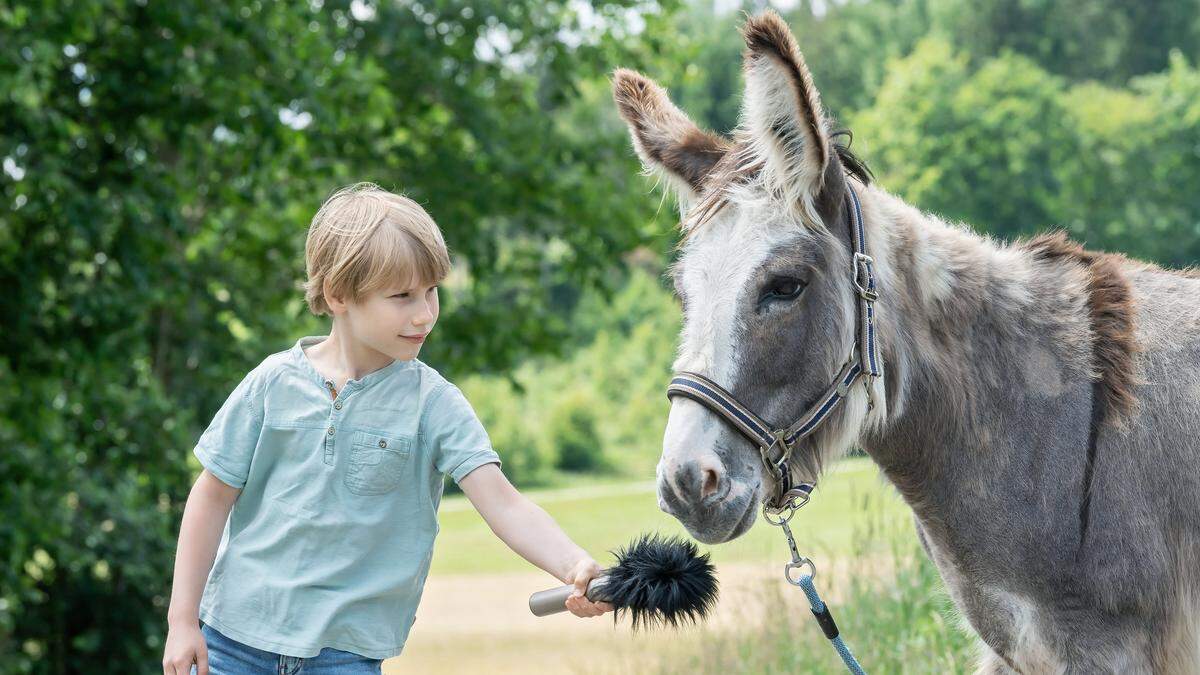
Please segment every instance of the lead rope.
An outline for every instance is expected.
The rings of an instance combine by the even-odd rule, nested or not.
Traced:
[[[780,527],[785,535],[793,559],[784,567],[784,576],[789,584],[799,587],[805,594],[810,604],[812,612],[823,632],[839,655],[848,671],[856,675],[865,675],[865,672],[841,637],[839,631],[826,603],[820,597],[813,582],[816,571],[812,560],[800,554],[788,523],[800,507],[807,503],[807,495],[802,502],[797,503],[793,501],[779,511],[772,511],[764,505],[763,517],[771,525]],[[793,579],[792,574],[793,570],[799,570],[797,578]]]

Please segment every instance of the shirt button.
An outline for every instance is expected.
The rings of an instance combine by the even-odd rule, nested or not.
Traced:
[[[382,439],[381,438],[378,442],[379,447],[382,448],[386,448],[387,444],[386,440]]]
[[[335,431],[334,427],[330,426],[327,431],[327,434],[331,436],[334,435]]]
[[[334,403],[334,408],[338,410],[342,409],[343,405],[342,401],[338,401]]]

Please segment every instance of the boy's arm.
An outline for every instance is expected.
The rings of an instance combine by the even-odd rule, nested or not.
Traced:
[[[459,486],[496,535],[514,551],[530,562],[566,583],[576,585],[576,591],[568,602],[568,609],[579,616],[593,616],[613,609],[607,602],[591,603],[582,594],[589,580],[600,572],[600,568],[587,552],[572,541],[546,512],[516,490],[495,463],[488,463],[476,468],[459,482]]]
[[[199,606],[208,574],[211,569],[229,513],[241,490],[225,484],[204,468],[191,491],[184,510],[179,534],[168,620],[169,625],[183,625],[198,627]]]
[[[184,507],[184,517],[179,527],[179,547],[175,552],[175,575],[170,594],[170,606],[167,610],[167,644],[163,647],[162,660],[163,675],[187,675],[192,672],[192,663],[196,664],[196,675],[209,675],[209,650],[200,631],[200,596],[204,596],[204,589],[229,513],[242,490],[223,483],[206,468],[197,479]]]

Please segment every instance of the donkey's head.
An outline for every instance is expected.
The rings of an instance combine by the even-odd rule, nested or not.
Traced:
[[[663,89],[635,72],[620,69],[614,76],[615,98],[645,167],[669,180],[679,195],[684,243],[671,275],[683,306],[684,322],[675,370],[696,372],[714,381],[776,428],[789,426],[827,389],[855,346],[856,305],[844,169],[863,170],[844,149],[834,145],[813,81],[787,25],[770,12],[749,20],[743,30],[747,48],[744,59],[746,85],[741,124],[731,140],[703,132],[669,101]],[[726,542],[749,529],[762,502],[777,486],[762,464],[757,447],[694,400],[676,397],[672,401],[658,473],[659,507],[681,520],[695,538],[708,543]],[[820,429],[797,446],[790,462],[794,480],[814,480],[825,459],[852,446],[868,417],[867,394],[859,385]],[[870,418],[882,415],[880,394]]]

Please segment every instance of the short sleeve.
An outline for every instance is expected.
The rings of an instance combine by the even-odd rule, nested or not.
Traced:
[[[262,400],[256,393],[256,370],[249,373],[233,391],[218,411],[196,445],[194,452],[201,464],[223,482],[235,488],[243,488],[247,480],[251,460],[259,440],[262,427]]]
[[[457,386],[447,383],[431,396],[426,408],[422,428],[433,455],[436,469],[443,474],[449,474],[456,483],[478,467],[488,463],[502,463],[494,450],[485,429],[467,400]]]

